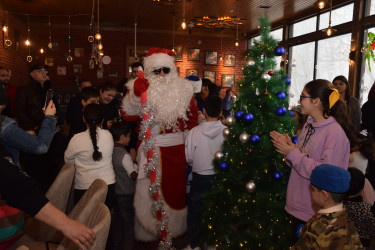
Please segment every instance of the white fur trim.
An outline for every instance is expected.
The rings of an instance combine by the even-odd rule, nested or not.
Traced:
[[[158,238],[157,229],[157,221],[156,217],[152,215],[151,211],[152,207],[152,199],[149,194],[150,181],[147,177],[143,179],[138,179],[137,181],[135,194],[134,199],[135,214],[137,222],[135,228],[135,236],[137,240],[144,241],[152,241]],[[177,237],[185,233],[187,229],[187,208],[180,210],[176,210],[172,209],[165,203],[164,208],[168,217],[168,226],[167,231],[171,233],[173,237]]]
[[[155,53],[145,58],[144,61],[145,76],[146,78],[151,74],[153,74],[152,71],[159,68],[163,67],[167,67],[171,69],[171,72],[176,72],[176,76],[177,74],[176,67],[174,63],[174,57],[168,55],[164,53]]]
[[[126,113],[126,114],[131,116],[140,114],[141,109],[141,98],[134,95],[134,83],[136,79],[134,79],[125,84],[128,89],[129,90],[125,97],[122,101],[122,108]]]

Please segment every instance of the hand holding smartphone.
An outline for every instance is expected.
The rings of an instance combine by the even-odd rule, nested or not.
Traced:
[[[43,109],[44,111],[46,110],[47,106],[52,99],[53,95],[53,89],[49,89],[47,92],[45,102]]]

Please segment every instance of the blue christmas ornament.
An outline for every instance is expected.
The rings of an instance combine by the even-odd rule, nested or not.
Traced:
[[[244,115],[244,111],[240,110],[236,111],[234,115],[237,121],[238,120],[242,120],[242,116]]]
[[[254,134],[250,136],[249,141],[251,144],[255,146],[256,145],[260,142],[260,139],[258,135],[256,134]]]
[[[286,96],[285,93],[286,92],[280,91],[278,92],[276,93],[278,94],[276,94],[278,98],[283,99],[285,99]]]
[[[287,112],[289,116],[294,117],[295,114],[294,113],[292,110],[288,110]]]
[[[279,116],[284,116],[286,113],[286,108],[284,106],[280,106],[276,108],[275,113]]]
[[[229,167],[228,163],[225,161],[221,161],[219,165],[219,169],[222,171],[227,171]]]
[[[298,137],[296,136],[295,136],[293,138],[292,136],[292,141],[295,145],[298,141]]]
[[[275,171],[273,175],[273,179],[276,181],[278,181],[282,180],[283,176],[283,173],[281,171],[277,170],[278,171]]]
[[[289,86],[291,82],[290,78],[286,77],[283,77],[282,80],[287,84],[285,85]]]
[[[274,52],[276,56],[282,56],[285,52],[285,51],[284,47],[279,45],[280,46],[275,47]]]
[[[245,113],[242,117],[242,118],[244,122],[249,124],[252,123],[253,119],[254,121],[254,116],[250,113]]]

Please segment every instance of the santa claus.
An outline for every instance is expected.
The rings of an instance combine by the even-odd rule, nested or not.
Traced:
[[[153,241],[160,238],[162,243],[167,247],[171,244],[171,237],[176,237],[186,232],[186,166],[184,144],[184,131],[192,128],[197,124],[198,110],[193,98],[194,90],[193,84],[189,81],[179,77],[174,62],[174,52],[169,50],[152,48],[148,52],[147,56],[144,60],[144,73],[139,71],[139,77],[127,83],[129,91],[122,103],[122,115],[125,120],[132,120],[141,117],[143,121],[140,126],[140,137],[141,143],[137,152],[137,159],[139,171],[135,194],[134,203],[136,217],[135,228],[135,238],[142,241]]]

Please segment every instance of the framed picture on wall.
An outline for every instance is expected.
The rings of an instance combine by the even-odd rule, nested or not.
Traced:
[[[216,72],[214,71],[204,71],[204,78],[210,79],[209,80],[213,83],[215,83],[216,77]]]
[[[222,77],[222,87],[234,87],[234,81],[235,77],[234,74],[223,74]]]
[[[186,75],[186,77],[191,76],[191,75],[198,76],[198,70],[196,69],[188,69]]]
[[[199,61],[200,55],[200,49],[189,49],[188,52],[188,60],[193,61]]]
[[[224,59],[224,66],[235,66],[235,55],[233,55],[225,54]]]
[[[205,52],[205,64],[212,65],[218,65],[218,52],[214,51],[207,51],[209,52]]]
[[[173,46],[173,48],[175,51],[175,61],[182,61],[182,46]]]

